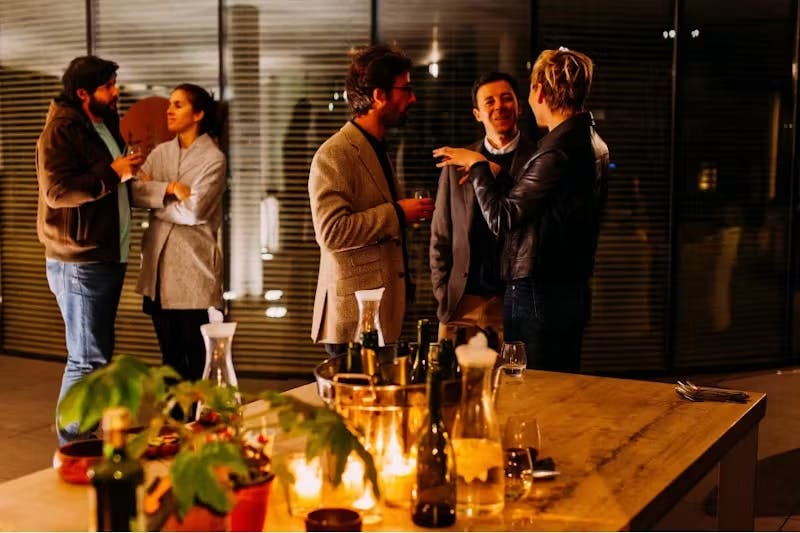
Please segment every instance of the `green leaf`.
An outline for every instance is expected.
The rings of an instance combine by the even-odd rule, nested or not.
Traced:
[[[195,453],[185,448],[176,457],[171,468],[171,474],[174,492],[178,506],[179,517],[183,517],[196,500],[220,513],[228,513],[234,504],[231,495],[231,484],[227,481],[220,481],[215,472],[216,468],[222,468],[243,478],[247,478],[247,469],[237,444],[232,442],[211,442]]]
[[[129,456],[139,459],[146,450],[152,434],[149,430],[145,430],[131,437],[127,443],[126,446]]]

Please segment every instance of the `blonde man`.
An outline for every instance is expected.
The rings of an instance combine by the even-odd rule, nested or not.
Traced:
[[[605,143],[595,131],[592,117],[584,106],[590,91],[594,67],[590,58],[581,52],[563,49],[543,51],[535,62],[530,79],[529,102],[539,126],[549,129],[537,150],[516,176],[509,191],[497,186],[492,178],[497,171],[480,153],[445,146],[434,151],[434,156],[442,158],[437,166],[457,165],[468,171],[462,182],[471,181],[482,212],[491,230],[502,239],[501,274],[507,283],[504,298],[505,339],[524,341],[527,347],[529,368],[574,372],[580,371],[580,353],[584,328],[590,314],[591,296],[588,282],[593,272],[598,235],[607,195],[609,152]]]

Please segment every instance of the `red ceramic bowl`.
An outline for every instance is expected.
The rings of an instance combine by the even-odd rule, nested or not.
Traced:
[[[57,471],[62,479],[68,483],[83,484],[89,484],[88,472],[91,467],[102,459],[103,443],[102,439],[88,439],[71,442],[59,448],[55,453],[53,460],[53,466]]]

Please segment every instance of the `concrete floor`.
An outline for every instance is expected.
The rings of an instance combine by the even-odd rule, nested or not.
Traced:
[[[765,392],[768,396],[767,414],[760,426],[756,526],[756,531],[800,531],[800,369],[785,369],[731,374],[723,376],[690,376],[695,382],[707,385],[717,384],[737,389]],[[0,483],[50,466],[56,441],[53,416],[63,365],[59,362],[36,360],[0,354],[0,403],[8,416],[4,417],[4,435],[0,440]],[[655,529],[669,531],[706,531],[715,529],[714,504],[715,482],[712,472],[694,488],[661,522]],[[268,389],[286,390],[311,380],[287,380],[239,379],[242,390],[249,391]]]

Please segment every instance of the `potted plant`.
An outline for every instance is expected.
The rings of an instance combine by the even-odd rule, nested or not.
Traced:
[[[157,451],[165,427],[171,428],[178,436],[166,445],[178,447],[169,469],[169,479],[178,517],[181,521],[193,506],[200,505],[220,514],[231,513],[236,503],[235,490],[271,481],[274,475],[283,476],[288,484],[292,482],[290,470],[269,455],[269,436],[262,427],[248,427],[242,417],[238,399],[239,391],[234,387],[218,387],[208,381],[183,381],[173,369],[167,366],[152,367],[137,358],[119,355],[108,365],[86,376],[72,387],[58,406],[58,423],[62,426],[78,422],[82,431],[88,431],[100,421],[104,410],[113,406],[125,406],[145,428],[128,439],[127,450],[130,456],[138,458]],[[337,413],[327,407],[315,406],[276,392],[268,391],[255,396],[267,402],[277,424],[275,431],[306,436],[306,460],[327,452],[333,460],[332,482],[334,486],[340,483],[348,457],[354,452],[365,464],[365,482],[369,481],[376,496],[378,491],[377,474],[373,460],[359,440],[359,432]],[[198,404],[203,414],[200,421],[187,424],[185,413],[190,413]]]

